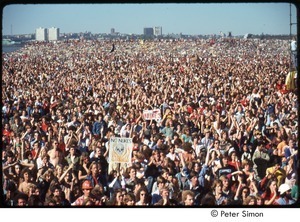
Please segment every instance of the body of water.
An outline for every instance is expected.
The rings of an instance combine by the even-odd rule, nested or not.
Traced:
[[[8,53],[16,51],[22,48],[24,45],[20,44],[22,45],[2,45],[2,53]]]

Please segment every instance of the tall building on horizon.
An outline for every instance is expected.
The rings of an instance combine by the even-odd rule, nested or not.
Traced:
[[[36,31],[36,40],[39,41],[46,41],[47,39],[47,29],[45,28],[39,27],[41,28],[37,28]]]
[[[37,28],[35,34],[36,32],[36,41],[54,41],[58,40],[60,35],[59,30],[59,28],[54,28],[56,27],[48,28],[50,29],[39,27],[41,28]]]
[[[115,33],[115,29],[113,28],[111,28],[111,33],[109,34],[114,35]]]
[[[154,35],[154,31],[153,28],[144,28],[144,35],[147,36],[153,36]]]
[[[51,41],[55,41],[59,39],[59,28],[51,27],[53,28],[49,28],[48,31],[48,40]]]
[[[154,35],[157,36],[161,36],[162,34],[162,27],[160,26],[158,27],[154,27]]]

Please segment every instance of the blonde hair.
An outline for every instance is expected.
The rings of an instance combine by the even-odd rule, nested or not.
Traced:
[[[47,169],[43,174],[41,177],[44,181],[46,178],[46,176],[50,176],[52,179],[54,175],[54,171],[51,169]]]
[[[243,159],[242,162],[242,168],[244,168],[248,163],[251,167],[252,166],[252,162],[248,159]]]
[[[42,159],[43,153],[42,155],[42,151],[45,151],[46,154],[48,150],[47,147],[43,146],[43,148],[42,146],[39,153],[39,157],[41,157]]]
[[[25,190],[24,189],[24,193],[28,195],[29,197],[29,194],[30,190],[31,190],[35,189],[34,190],[38,187],[36,185],[32,183],[28,183],[28,184]]]
[[[182,201],[185,201],[186,200],[188,195],[193,197],[194,199],[195,193],[191,190],[183,190],[181,196]]]

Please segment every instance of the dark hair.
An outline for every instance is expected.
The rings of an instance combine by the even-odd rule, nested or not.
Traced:
[[[146,186],[142,186],[136,193],[136,202],[140,201],[140,194],[143,190],[146,194],[145,197],[145,201],[149,202],[150,201],[149,197],[150,199],[149,193]]]
[[[214,206],[216,205],[216,201],[214,195],[211,193],[207,193],[201,200],[201,204],[199,205],[206,206]]]
[[[245,186],[241,188],[241,193],[245,190],[247,189],[247,195],[251,194],[250,193],[250,190],[248,186]]]
[[[30,152],[29,150],[25,152],[25,157],[27,160],[30,155],[32,156],[31,150]]]
[[[281,165],[282,164],[282,160],[281,157],[277,156],[274,156],[272,163],[273,162],[272,164],[275,165]]]
[[[179,138],[177,138],[176,140],[175,138],[174,145],[178,145],[178,146],[182,145],[182,140]]]
[[[28,206],[43,206],[43,204],[38,195],[31,195],[28,200]]]
[[[138,185],[145,186],[145,180],[142,178],[137,178],[135,181],[135,185]]]
[[[8,181],[6,186],[6,190],[9,191],[13,192],[12,193],[16,191],[17,189],[17,188],[16,184],[12,181]]]
[[[193,170],[192,170],[189,175],[189,179],[191,179],[196,176],[197,178],[198,173],[197,173]]]
[[[24,199],[27,203],[28,199],[28,195],[27,195],[24,193],[19,193],[15,196],[14,201],[16,206],[17,204],[19,199]]]
[[[14,157],[14,153],[10,150],[6,152],[6,156],[9,157]]]
[[[223,159],[224,158],[227,159],[231,157],[229,156],[227,151],[225,152],[221,155]]]
[[[22,169],[21,174],[21,178],[24,178],[24,174],[27,173],[28,173],[29,176],[31,176],[31,170],[30,169],[26,167],[27,168]]]
[[[257,142],[257,146],[261,146],[264,145],[263,141],[258,140],[260,141]]]
[[[50,191],[53,193],[56,189],[61,190],[61,188],[59,184],[55,184],[52,186],[50,186]]]
[[[127,201],[133,200],[135,202],[136,197],[135,196],[132,192],[128,192],[124,197],[123,201],[124,199],[124,203],[129,202]]]

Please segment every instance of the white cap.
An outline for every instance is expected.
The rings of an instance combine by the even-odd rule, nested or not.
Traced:
[[[236,152],[234,148],[235,147],[231,147],[228,151],[228,156],[230,156],[232,152]]]
[[[290,186],[289,185],[284,183],[285,184],[281,184],[278,190],[280,193],[280,195],[284,194],[286,191],[291,190]]]

